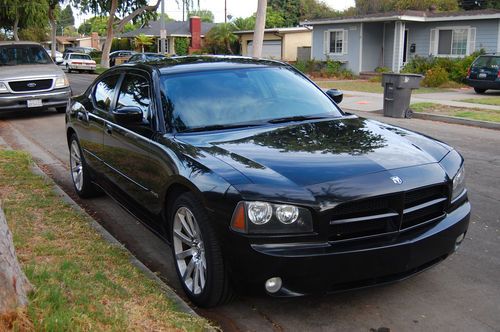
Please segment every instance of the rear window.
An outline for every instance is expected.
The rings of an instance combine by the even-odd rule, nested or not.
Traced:
[[[7,45],[5,46],[0,46],[0,66],[30,65],[31,64],[49,64],[53,62],[45,50],[41,46],[33,45]]]
[[[500,68],[500,57],[498,56],[480,56],[474,61],[473,66],[476,67],[482,67],[493,68],[497,69]]]
[[[79,54],[71,54],[71,59],[87,60],[91,60],[91,57],[87,55]]]

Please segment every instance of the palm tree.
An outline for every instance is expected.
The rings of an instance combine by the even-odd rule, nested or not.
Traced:
[[[136,48],[141,48],[142,53],[144,53],[144,46],[148,46],[153,44],[153,38],[149,36],[143,35],[145,34],[139,34],[139,35],[135,37],[135,42]]]
[[[231,48],[231,44],[235,42],[239,38],[232,32],[235,28],[233,24],[229,23],[222,23],[213,27],[207,34],[207,41],[218,47],[225,48],[226,52],[231,53],[229,54],[234,54]]]

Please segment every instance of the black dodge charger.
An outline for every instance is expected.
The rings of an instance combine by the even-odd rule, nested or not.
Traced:
[[[464,180],[463,158],[450,146],[417,133],[343,112],[336,103],[342,99],[339,91],[323,91],[302,74],[290,66],[279,62],[236,57],[178,57],[158,62],[117,66],[100,75],[84,94],[73,98],[66,116],[72,178],[76,192],[83,198],[106,192],[171,245],[176,271],[187,296],[198,306],[214,306],[230,300],[236,285],[257,285],[273,296],[292,296],[357,288],[400,280],[426,269],[451,255],[463,240],[468,227],[470,211]]]

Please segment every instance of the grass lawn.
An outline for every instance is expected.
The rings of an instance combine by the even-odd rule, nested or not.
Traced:
[[[383,88],[380,82],[373,82],[360,80],[356,81],[334,81],[336,82],[328,81],[323,81],[319,80],[315,81],[320,87],[325,88],[337,88],[342,90],[355,91],[366,92],[379,93],[383,93]],[[418,89],[413,91],[413,93],[432,93],[452,91],[450,89],[442,88],[428,88],[422,87]]]
[[[95,74],[99,75],[100,74],[107,70],[109,68],[100,67],[102,66],[98,65],[96,67]]]
[[[31,172],[31,157],[24,152],[0,150],[0,198],[13,236],[18,258],[28,278],[36,289],[30,296],[29,306],[19,321],[32,325],[28,330],[43,331],[131,331],[142,330],[157,331],[176,330],[201,331],[211,327],[207,321],[178,311],[173,304],[162,292],[159,286],[148,278],[130,263],[128,254],[120,248],[109,244],[90,226],[88,220],[54,193],[52,183]],[[20,330],[20,325],[14,325],[14,330]]]
[[[500,97],[488,97],[486,98],[475,98],[459,100],[463,102],[482,104],[489,105],[495,105],[500,106]]]
[[[421,103],[415,103],[410,105],[410,108],[416,112],[423,112],[457,117],[470,119],[474,120],[478,120],[496,122],[500,122],[500,111],[480,109],[474,108],[466,108],[450,106],[432,103],[423,102]]]

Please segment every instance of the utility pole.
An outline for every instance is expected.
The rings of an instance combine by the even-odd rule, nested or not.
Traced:
[[[224,15],[225,23],[227,23],[227,0],[224,1],[225,5],[224,13],[225,13]]]
[[[165,54],[166,52],[166,38],[165,19],[165,0],[161,0],[161,13],[160,32],[160,46],[161,54]]]
[[[253,41],[253,48],[252,57],[261,57],[263,44],[265,24],[266,18],[267,0],[258,0],[258,6],[256,16],[256,21],[254,30]]]

